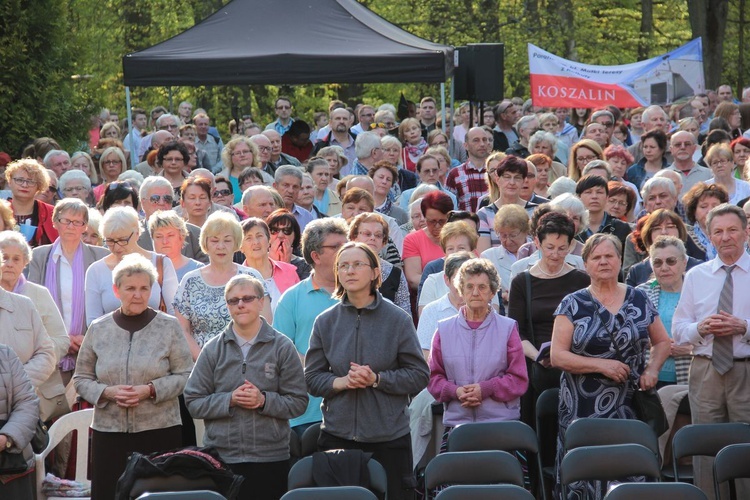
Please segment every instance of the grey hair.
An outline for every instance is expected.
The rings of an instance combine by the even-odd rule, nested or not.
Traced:
[[[121,162],[121,173],[124,172],[127,167],[127,161],[123,152],[119,147],[113,146],[104,150],[101,155],[99,161],[100,171],[104,172],[103,171],[103,162],[108,158],[110,154],[115,154]]]
[[[655,240],[649,248],[649,258],[653,260],[656,250],[666,248],[670,246],[676,247],[683,261],[687,261],[688,255],[684,244],[682,240],[676,237],[667,235],[661,235]]]
[[[355,141],[355,153],[358,159],[363,159],[371,157],[372,150],[376,149],[381,147],[381,140],[379,136],[372,132],[363,132],[358,134]]]
[[[189,234],[185,221],[173,210],[161,210],[153,213],[148,220],[148,230],[152,240],[155,230],[162,228],[172,228],[177,229],[184,238],[187,238]]]
[[[101,222],[100,228],[100,232],[105,238],[109,235],[119,230],[131,230],[135,232],[134,236],[137,240],[141,229],[139,222],[138,214],[133,207],[125,206],[116,206],[109,209],[105,214]]]
[[[124,278],[140,273],[145,274],[149,277],[150,287],[158,280],[158,272],[152,262],[141,255],[137,253],[132,253],[124,256],[120,262],[115,267],[112,272],[112,276],[113,284],[118,288],[120,287]]]
[[[310,265],[314,267],[315,265],[312,255],[313,252],[320,253],[321,248],[327,236],[332,234],[336,234],[348,237],[348,229],[344,220],[339,218],[325,218],[314,220],[307,224],[301,238],[301,243],[304,260]]]
[[[612,169],[608,162],[604,160],[593,160],[587,164],[584,168],[581,173],[582,177],[588,175],[592,169],[603,169],[607,172],[607,176],[606,180],[608,181],[612,179],[613,173]]]
[[[706,218],[706,226],[710,232],[711,223],[714,218],[722,215],[733,214],[739,217],[743,230],[747,228],[747,216],[742,208],[732,204],[727,203],[723,203],[710,210]]]
[[[82,181],[87,190],[91,191],[91,179],[81,170],[73,169],[69,170],[59,177],[58,182],[58,189],[63,193],[69,181],[78,180]]]
[[[582,251],[582,255],[581,256],[584,262],[587,262],[590,255],[597,247],[606,242],[610,242],[615,249],[618,255],[622,260],[622,242],[615,236],[608,233],[594,233],[586,242]]]
[[[91,177],[90,178],[92,183],[98,183],[98,176],[94,164],[93,160],[89,154],[83,151],[79,151],[74,153],[71,157],[71,164],[75,162],[79,157],[85,158],[88,164]]]
[[[596,111],[591,115],[590,120],[591,122],[595,121],[598,117],[603,116],[607,116],[612,119],[612,120],[614,124],[615,118],[613,114],[613,113],[608,110],[604,109]]]
[[[250,275],[243,274],[239,274],[232,277],[225,286],[224,295],[225,302],[231,291],[238,286],[247,285],[253,286],[260,297],[263,299],[265,295],[265,291],[264,284],[256,278]]]
[[[70,156],[67,152],[63,150],[53,149],[48,152],[44,157],[43,162],[46,168],[50,167],[49,163],[54,157],[59,156],[66,156],[70,161]]]
[[[139,190],[141,184],[144,180],[144,176],[139,172],[135,170],[125,170],[118,176],[118,180],[122,181],[126,181],[130,183],[134,187]]]
[[[249,187],[243,192],[241,200],[241,204],[244,206],[248,206],[255,193],[262,191],[267,193],[273,196],[274,190],[268,186],[260,185],[255,185]],[[296,168],[295,166],[291,168]],[[301,174],[300,177],[301,180]]]
[[[661,113],[663,116],[668,117],[665,111],[660,106],[656,105],[651,105],[646,108],[642,114],[642,122],[646,123],[650,121],[651,116],[655,113]]]
[[[529,150],[532,151],[538,143],[543,142],[547,142],[550,146],[552,150],[552,157],[556,154],[558,146],[557,142],[557,138],[552,133],[542,130],[536,132],[530,137],[529,142]]]
[[[576,186],[576,182],[572,179],[566,176],[562,176],[553,181],[548,190],[548,194],[550,197],[550,199],[555,199],[565,194],[571,194],[575,193]]]
[[[656,187],[667,189],[673,197],[677,196],[676,188],[674,182],[670,179],[666,177],[653,177],[644,183],[641,189],[641,195],[644,201],[647,198],[653,188]]]
[[[582,202],[578,197],[571,193],[563,193],[553,199],[550,203],[550,207],[554,210],[561,210],[566,213],[571,212],[579,216],[581,220],[580,227],[583,228],[588,227],[589,223],[589,214]]]
[[[147,176],[143,181],[140,186],[139,193],[139,199],[146,199],[150,196],[151,190],[157,187],[162,187],[167,188],[171,191],[173,191],[173,188],[171,184],[166,178],[159,176]]]
[[[413,203],[416,199],[421,199],[430,192],[440,190],[437,186],[429,184],[421,184],[415,188],[411,195],[410,199],[410,203]]]
[[[0,234],[0,253],[2,253],[2,249],[15,246],[17,248],[22,252],[24,260],[24,265],[28,264],[31,259],[31,249],[26,241],[25,237],[20,232],[12,231],[2,231]]]
[[[484,274],[488,276],[490,283],[490,287],[493,297],[501,287],[501,280],[494,265],[490,260],[483,258],[472,258],[461,265],[453,279],[454,286],[462,296],[462,290],[468,277]]]
[[[92,207],[88,209],[88,224],[87,222],[88,227],[96,230],[97,234],[101,237],[101,228],[102,216],[98,209]]]
[[[281,182],[282,179],[287,176],[293,176],[301,182],[302,180],[302,171],[297,167],[290,165],[283,165],[278,168],[275,172],[274,177],[274,182],[277,183]]]
[[[166,114],[163,114],[157,118],[156,123],[157,128],[160,127],[164,120],[168,119],[166,118],[171,118],[175,120],[175,122],[179,125],[180,121],[175,115],[168,113],[164,113]]]
[[[449,280],[453,280],[456,273],[463,263],[475,257],[472,254],[466,251],[461,251],[452,254],[446,257],[444,261],[444,269],[445,275]]]
[[[203,178],[207,179],[211,181],[212,186],[214,186],[215,178],[214,174],[209,170],[205,168],[197,168],[192,170],[188,176],[188,178]]]
[[[515,126],[516,130],[520,133],[520,130],[526,127],[528,123],[534,120],[538,120],[538,118],[534,115],[527,115],[522,117],[517,121],[517,122]]]
[[[89,207],[81,200],[77,198],[63,198],[56,203],[53,210],[53,220],[58,220],[63,213],[69,211],[75,214],[79,214],[83,216],[83,221],[88,224],[89,218]]]

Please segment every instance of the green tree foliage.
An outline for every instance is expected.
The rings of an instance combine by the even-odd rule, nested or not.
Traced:
[[[30,139],[42,136],[56,137],[64,146],[73,147],[77,139],[86,137],[89,111],[86,104],[96,99],[84,89],[77,89],[73,78],[75,47],[69,40],[70,25],[67,15],[69,5],[67,0],[37,0],[33,1],[7,0],[0,3],[0,59],[2,66],[0,73],[0,148],[15,156]]]

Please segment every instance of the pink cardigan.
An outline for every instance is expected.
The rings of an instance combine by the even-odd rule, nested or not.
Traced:
[[[273,267],[273,279],[280,293],[285,293],[283,292],[300,281],[298,276],[296,267],[291,264],[274,260],[269,258],[270,261]],[[244,261],[242,265],[248,267],[247,261]]]

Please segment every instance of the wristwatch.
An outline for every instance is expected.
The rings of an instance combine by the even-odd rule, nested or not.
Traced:
[[[380,382],[380,377],[379,373],[376,373],[376,379],[372,386],[373,388],[377,388]]]
[[[6,438],[5,450],[9,450],[12,448],[13,444],[13,443],[10,437],[6,435],[4,435]]]

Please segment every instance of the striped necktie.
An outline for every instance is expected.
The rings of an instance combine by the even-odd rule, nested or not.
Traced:
[[[719,374],[723,375],[733,367],[733,336],[714,336],[713,343],[712,364]],[[733,310],[733,283],[732,272],[736,265],[728,266],[724,265],[722,268],[726,273],[725,281],[720,295],[717,312],[725,311],[731,314]]]

